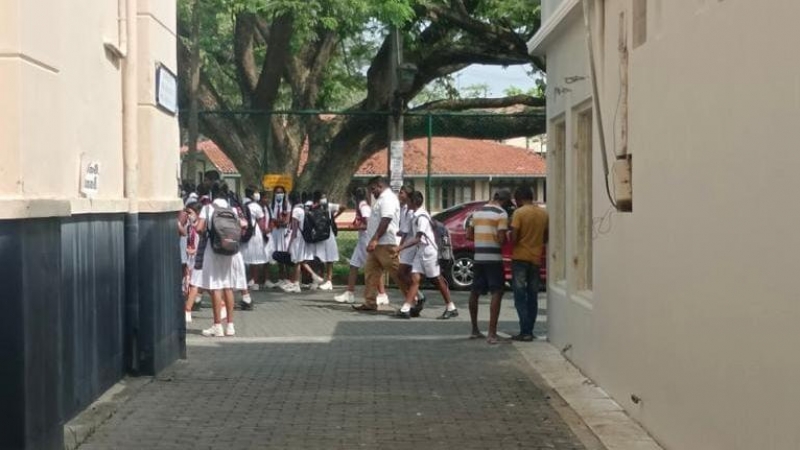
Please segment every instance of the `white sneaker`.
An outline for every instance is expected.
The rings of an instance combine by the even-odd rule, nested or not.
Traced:
[[[267,280],[263,283],[262,287],[266,289],[270,289],[278,287],[281,284],[279,283],[274,283],[269,280]]]
[[[248,285],[248,290],[251,291],[259,291],[260,288],[258,284],[254,283]]]
[[[320,285],[324,284],[325,280],[321,277],[318,275],[313,275],[312,279],[314,280],[312,281],[318,285]]]
[[[325,281],[325,282],[319,285],[319,289],[322,290],[329,291],[333,289],[333,285],[332,285],[331,281]]]
[[[345,292],[341,294],[334,297],[334,301],[341,303],[349,303],[351,304],[355,302],[355,300],[353,292],[349,291],[345,291]]]
[[[282,290],[287,293],[299,293],[301,292],[301,288],[299,284],[300,283],[289,283],[283,286],[282,285]]]
[[[192,323],[192,316],[191,312],[187,311],[185,313],[185,321],[187,324]]]
[[[227,318],[227,308],[223,305],[220,311],[220,319],[222,320],[226,320]]]
[[[235,328],[233,323],[229,323],[226,325],[225,332],[225,336],[234,336],[235,334]]]
[[[202,335],[208,337],[223,337],[224,335],[222,324],[214,324],[209,328],[202,331]]]
[[[388,296],[386,293],[381,294],[379,293],[376,298],[376,303],[379,305],[388,305],[390,304]]]

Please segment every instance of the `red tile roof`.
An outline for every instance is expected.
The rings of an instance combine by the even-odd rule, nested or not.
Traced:
[[[208,159],[216,168],[220,172],[226,174],[239,174],[238,170],[232,162],[213,141],[209,140],[198,142],[198,151],[204,153]],[[188,146],[183,146],[180,150],[181,154],[186,154],[188,151]]]
[[[431,172],[433,176],[465,176],[469,177],[486,176],[507,176],[546,177],[546,162],[541,156],[523,148],[502,144],[495,141],[447,137],[433,137],[432,142],[432,165]],[[404,163],[404,176],[427,176],[427,138],[419,138],[405,142]],[[366,176],[387,174],[387,149],[385,148],[364,162],[356,172],[356,176]]]

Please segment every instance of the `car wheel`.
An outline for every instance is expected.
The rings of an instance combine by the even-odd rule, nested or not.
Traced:
[[[470,289],[473,283],[474,276],[473,269],[473,255],[469,253],[460,253],[455,255],[455,257],[447,272],[448,274],[448,282],[453,289],[460,290],[465,290]]]

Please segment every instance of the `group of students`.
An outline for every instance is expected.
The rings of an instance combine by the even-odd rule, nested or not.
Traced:
[[[234,291],[241,291],[241,310],[251,310],[253,306],[250,291],[261,287],[280,288],[285,292],[300,292],[302,270],[311,276],[311,289],[332,290],[333,263],[339,260],[335,221],[344,209],[337,204],[329,204],[324,194],[318,191],[310,195],[294,192],[287,194],[285,188],[278,186],[273,190],[272,198],[267,201],[267,193],[248,186],[242,202],[214,172],[206,174],[204,183],[195,188],[188,185],[184,187],[185,208],[179,213],[178,224],[184,273],[185,314],[187,324],[192,321],[192,311],[198,307],[201,292],[206,291],[211,295],[214,320],[212,327],[202,331],[205,336],[235,336],[233,321]],[[327,233],[311,240],[303,236],[306,217],[327,218],[321,227],[328,228]],[[279,280],[272,283],[267,275],[267,264],[279,264]],[[324,272],[319,276],[309,264],[316,259],[324,264]],[[230,236],[231,250],[224,249],[226,236]]]
[[[226,184],[207,175],[207,182],[185,196],[185,208],[177,218],[185,271],[186,321],[190,322],[201,290],[211,293],[214,325],[202,332],[206,336],[234,336],[234,291],[241,291],[241,310],[253,309],[250,289],[279,288],[288,293],[300,292],[303,271],[310,275],[310,289],[332,290],[333,263],[339,260],[336,220],[345,209],[340,204],[328,203],[325,195],[318,191],[309,196],[277,186],[268,200],[267,193],[248,187],[243,203],[239,201]],[[419,289],[423,279],[431,280],[442,296],[446,307],[438,318],[446,320],[459,315],[441,269],[440,251],[435,221],[424,207],[424,194],[404,185],[396,195],[383,177],[374,177],[365,188],[357,188],[352,194],[356,210],[353,227],[359,230],[358,242],[351,257],[347,290],[333,299],[341,303],[355,303],[355,285],[359,269],[365,272],[364,302],[353,309],[362,312],[376,311],[380,304],[390,304],[383,282],[386,274],[391,276],[402,292],[403,304],[393,317],[405,319],[419,316],[427,300]],[[532,203],[532,189],[518,188],[514,196],[518,207],[509,226],[510,191],[502,190],[470,218],[467,228],[468,238],[475,241],[474,280],[469,306],[473,337],[484,337],[477,328],[477,305],[480,294],[492,293],[488,341],[495,344],[500,302],[505,285],[501,248],[507,238],[515,244],[512,258],[513,286],[521,330],[514,340],[531,341],[537,312],[538,267],[547,233],[547,213]],[[278,264],[278,281],[269,281],[267,264]],[[311,266],[315,260],[324,264],[324,274],[318,275]],[[236,241],[235,245],[226,242],[226,236]]]

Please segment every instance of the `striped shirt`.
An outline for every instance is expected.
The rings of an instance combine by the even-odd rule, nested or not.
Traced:
[[[472,225],[474,229],[475,263],[502,262],[501,244],[497,239],[498,231],[504,231],[508,229],[508,215],[501,207],[489,204],[487,204],[472,214]]]

